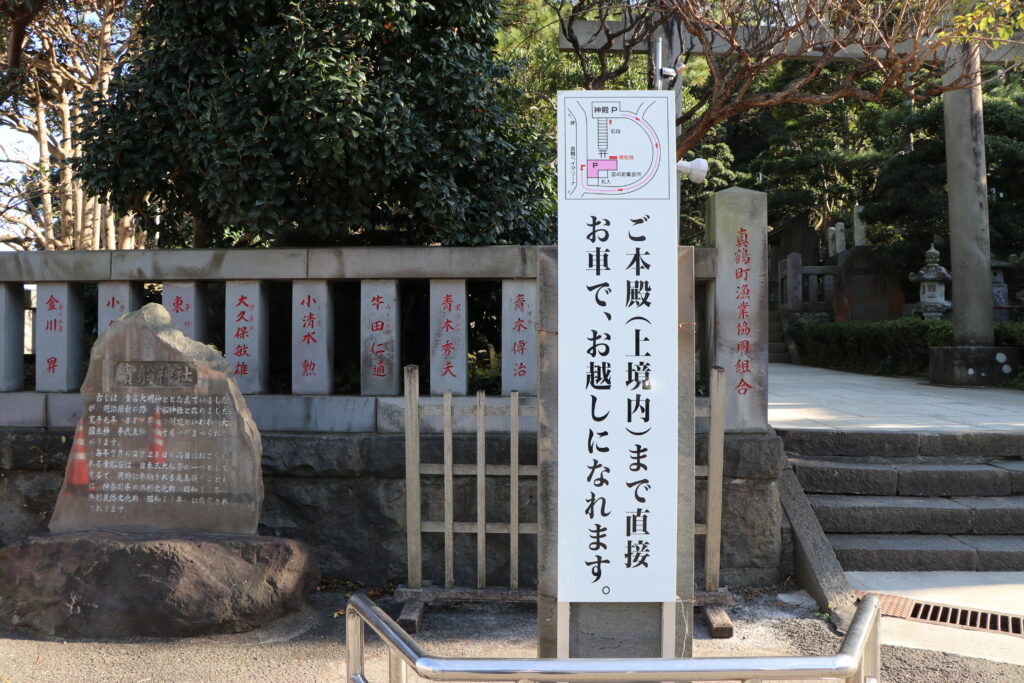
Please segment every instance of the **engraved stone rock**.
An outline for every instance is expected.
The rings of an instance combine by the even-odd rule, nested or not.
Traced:
[[[215,349],[186,337],[173,323],[167,309],[157,304],[148,304],[105,331],[93,346],[87,376],[81,390],[84,408],[74,439],[63,484],[49,528],[54,532],[104,528],[128,531],[196,531],[255,534],[263,496],[260,435],[231,374],[231,367]]]

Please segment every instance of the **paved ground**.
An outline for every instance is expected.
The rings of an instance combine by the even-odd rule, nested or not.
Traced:
[[[313,681],[332,682],[345,680],[344,618],[332,616],[344,605],[345,595],[335,593],[315,594],[308,609],[262,630],[248,634],[191,639],[69,643],[35,639],[22,634],[0,633],[0,680],[15,683],[69,681],[153,683],[167,681]],[[741,595],[740,604],[730,610],[737,634],[730,640],[711,640],[699,621],[694,651],[698,657],[817,654],[833,654],[842,640],[818,614],[809,597],[801,591],[779,595],[773,591],[752,591]],[[461,657],[534,656],[535,617],[531,609],[523,607],[456,606],[428,610],[419,640],[430,654]],[[1024,667],[916,649],[887,646],[883,648],[883,680],[887,683],[972,682],[983,683],[1024,681]],[[367,645],[369,681],[386,681],[387,663],[382,643],[371,639]],[[392,614],[398,606],[384,602]]]
[[[777,363],[769,367],[769,423],[777,429],[877,431],[882,430],[911,430],[935,432],[978,431],[1024,432],[1024,392],[1010,389],[943,387],[929,385],[925,378],[883,377]]]

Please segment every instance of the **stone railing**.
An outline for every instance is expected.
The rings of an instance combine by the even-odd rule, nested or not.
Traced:
[[[836,281],[840,270],[838,266],[803,266],[801,253],[790,253],[787,258],[778,262],[778,286],[780,310],[791,312],[819,312],[832,313],[834,309],[833,302]]]
[[[499,339],[487,339],[501,354],[501,394],[517,391],[526,405],[536,401],[539,315],[538,256],[546,247],[505,247],[465,248],[420,247],[235,250],[182,250],[0,253],[0,426],[71,427],[81,413],[80,387],[92,340],[124,314],[150,300],[161,301],[181,330],[198,341],[218,341],[261,429],[272,431],[361,432],[401,432],[404,409],[400,394],[403,363],[422,362],[432,400],[450,389],[456,397],[468,394],[469,329],[484,325],[482,310],[473,299],[474,287],[484,281],[488,297],[500,296]],[[35,285],[33,365],[26,365],[26,285]],[[704,282],[714,279],[714,248],[694,252],[695,280]],[[345,394],[338,393],[334,380],[343,366],[353,378]],[[401,290],[407,286],[416,290],[411,311],[403,318]],[[523,430],[535,430],[535,418],[524,420]],[[358,368],[358,395],[354,387],[354,367]],[[435,431],[428,420],[423,429]],[[499,306],[491,301],[492,316]]]

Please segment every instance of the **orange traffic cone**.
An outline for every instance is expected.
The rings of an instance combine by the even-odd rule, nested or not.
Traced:
[[[153,436],[148,451],[148,460],[151,465],[161,465],[166,463],[166,459],[161,415],[158,409],[154,416],[154,425]]]
[[[84,431],[83,420],[80,419],[77,425],[72,449],[70,455],[66,474],[65,491],[70,492],[84,492],[91,489],[87,452],[84,439]]]

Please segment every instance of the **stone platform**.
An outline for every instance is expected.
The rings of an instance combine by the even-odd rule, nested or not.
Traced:
[[[302,606],[305,594],[313,589],[320,578],[316,561],[302,542],[265,536],[132,534],[109,531],[91,531],[37,536],[0,549],[0,618],[6,625],[25,627],[49,636],[85,638],[192,636],[219,633],[235,633],[251,630]]]

